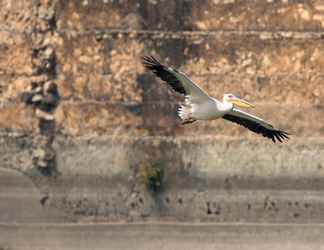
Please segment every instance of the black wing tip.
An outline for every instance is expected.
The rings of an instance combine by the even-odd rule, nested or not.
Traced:
[[[286,140],[289,140],[290,139],[289,135],[291,135],[291,134],[282,130],[277,130],[273,131],[273,132],[271,136],[271,139],[275,144],[278,140],[281,144],[282,143]]]
[[[227,120],[238,124],[245,127],[246,128],[257,134],[259,134],[268,139],[272,140],[273,143],[279,142],[282,143],[287,140],[289,140],[289,135],[291,134],[282,130],[276,129],[274,129],[271,125],[271,129],[266,127],[261,124],[242,118],[230,114],[226,114],[221,117]]]
[[[151,56],[143,56],[142,59],[142,63],[145,68],[151,71],[155,72],[160,70],[165,67],[165,66],[160,63],[155,57]]]
[[[156,58],[152,55],[143,55],[142,58],[144,60],[156,60]]]
[[[169,85],[174,91],[179,93],[183,95],[186,95],[186,91],[183,86],[181,82],[179,80],[174,74],[174,72],[178,72],[175,69],[171,68],[171,69],[165,65],[164,65],[157,60],[154,56],[150,55],[148,56],[142,56],[142,63],[145,68],[152,72],[158,77]]]
[[[142,62],[144,66],[160,66],[161,64],[154,56],[150,55],[145,55],[141,57],[142,61]]]

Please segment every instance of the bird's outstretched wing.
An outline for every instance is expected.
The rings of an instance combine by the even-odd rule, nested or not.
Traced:
[[[156,59],[152,56],[145,56],[142,58],[142,62],[145,67],[151,71],[162,80],[166,82],[173,90],[181,94],[186,96],[191,102],[196,103],[200,103],[204,102],[209,99],[210,99],[209,95],[189,79],[186,75],[179,71],[171,67],[166,66],[162,64]]]
[[[228,113],[221,117],[227,120],[238,124],[250,130],[255,133],[260,134],[265,137],[270,139],[274,142],[278,141],[282,143],[285,139],[289,139],[288,133],[284,131],[276,129],[270,124],[266,122],[262,119],[253,115],[249,114],[238,109],[234,108]]]

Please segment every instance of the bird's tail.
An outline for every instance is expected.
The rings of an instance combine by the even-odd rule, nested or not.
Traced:
[[[186,100],[186,101],[183,105],[182,103],[178,109],[178,114],[182,121],[182,124],[188,124],[193,122],[197,120],[192,117],[192,106],[190,102],[191,101]]]

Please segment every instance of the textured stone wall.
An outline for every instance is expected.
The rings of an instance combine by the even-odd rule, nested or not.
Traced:
[[[323,205],[321,199],[322,161],[324,130],[324,44],[324,2],[319,0],[222,0],[184,1],[142,0],[0,0],[0,120],[3,166],[21,171],[32,179],[49,205],[70,214],[75,218],[94,216],[114,220],[127,217],[158,215],[209,220],[211,214],[216,221],[237,220],[242,205],[246,220],[261,220],[286,221],[292,218],[304,221],[315,219]],[[217,98],[228,92],[236,93],[256,104],[256,109],[250,111],[269,120],[276,126],[293,133],[291,141],[279,147],[238,126],[221,121],[199,122],[183,127],[176,114],[177,103],[182,100],[150,73],[145,71],[141,63],[142,55],[153,55],[166,63],[177,67]],[[290,194],[285,191],[290,189],[315,191],[305,204],[314,203],[314,211],[306,210],[306,217],[299,218],[305,206],[292,209],[288,204],[298,201],[303,193],[297,193],[293,201],[288,200]],[[269,199],[273,194],[283,212],[276,217],[276,212],[268,216],[259,210]],[[227,213],[222,217],[218,216],[218,204],[223,200]],[[232,189],[241,199],[236,204],[228,195]],[[255,200],[249,192],[237,193],[243,187],[257,192]],[[271,191],[278,189],[284,191],[281,195]],[[215,193],[219,200],[212,200]],[[262,192],[267,188],[271,193]]]
[[[165,62],[178,67],[218,99],[226,92],[234,92],[257,104],[256,113],[274,121],[277,126],[291,131],[298,136],[311,137],[323,135],[323,111],[321,101],[323,97],[323,45],[324,5],[319,1],[202,1],[173,1],[166,3],[162,1],[95,1],[1,1],[1,19],[1,100],[4,113],[0,118],[2,128],[16,128],[35,131],[34,122],[21,122],[25,119],[33,120],[33,114],[20,103],[19,96],[36,84],[55,79],[61,100],[53,115],[58,130],[66,135],[79,136],[91,134],[112,134],[120,126],[120,133],[127,132],[138,135],[149,134],[190,134],[198,130],[203,134],[223,134],[231,136],[248,136],[245,130],[231,126],[227,130],[223,122],[197,123],[184,129],[180,127],[175,112],[177,97],[150,74],[144,71],[139,59],[142,55],[153,54]],[[14,118],[4,114],[15,108]]]
[[[280,127],[291,131],[299,136],[318,136],[323,134],[322,122],[309,122],[310,116],[302,113],[306,108],[316,120],[322,118],[321,99],[324,95],[322,79],[322,31],[323,6],[320,2],[298,1],[203,1],[172,1],[167,4],[163,1],[87,1],[61,1],[57,6],[57,27],[64,42],[57,49],[60,77],[60,93],[65,100],[77,99],[78,103],[62,104],[58,117],[59,123],[67,134],[80,135],[88,134],[97,130],[107,134],[112,134],[119,122],[125,130],[138,134],[191,134],[199,129],[200,134],[223,134],[231,136],[247,136],[246,130],[231,126],[226,130],[224,123],[218,121],[206,124],[194,124],[185,130],[179,127],[174,105],[176,98],[152,76],[144,71],[140,63],[140,57],[145,54],[154,54],[162,60],[178,67],[192,77],[205,89],[220,99],[224,92],[236,92],[259,105],[255,112],[271,120]],[[92,108],[78,108],[73,118],[70,111],[87,103],[92,102]],[[96,122],[91,109],[99,110],[100,122]],[[120,109],[128,105],[121,115]],[[172,100],[170,105],[164,100]],[[116,113],[110,112],[111,107]]]

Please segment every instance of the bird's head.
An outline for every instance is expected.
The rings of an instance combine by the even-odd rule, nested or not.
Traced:
[[[230,103],[234,105],[232,106],[239,106],[237,107],[247,108],[254,107],[254,105],[234,95],[235,94],[227,93],[229,94],[224,94],[223,98],[223,102],[226,103]]]

